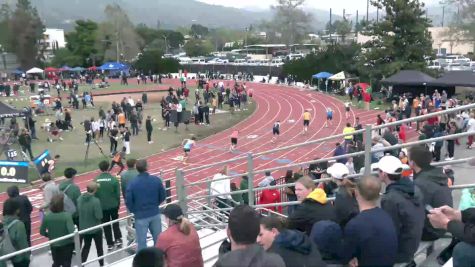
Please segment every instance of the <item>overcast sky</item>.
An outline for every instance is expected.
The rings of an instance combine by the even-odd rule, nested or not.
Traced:
[[[306,3],[309,6],[320,9],[327,9],[332,8],[336,10],[336,11],[345,9],[349,11],[348,13],[351,13],[351,10],[355,10],[357,9],[362,10],[366,10],[366,0],[333,0],[329,1],[321,0],[307,0]],[[205,3],[242,8],[250,8],[255,7],[263,9],[268,7],[277,2],[274,0],[197,0]],[[437,3],[439,0],[421,0],[427,4]],[[370,6],[370,9],[374,9],[374,8]]]

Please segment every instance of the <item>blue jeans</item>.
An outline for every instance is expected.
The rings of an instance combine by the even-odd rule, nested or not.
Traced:
[[[465,242],[459,242],[454,248],[452,256],[453,256],[453,266],[456,267],[460,266],[467,267],[474,267],[475,265],[475,245],[470,244]]]
[[[151,233],[153,238],[154,244],[155,246],[158,236],[161,232],[162,227],[160,214],[151,217],[140,219],[135,219],[136,238],[138,246],[137,251],[138,251],[147,247],[147,233],[149,229]]]

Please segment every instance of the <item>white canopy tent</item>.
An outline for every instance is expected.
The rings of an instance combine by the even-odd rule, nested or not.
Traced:
[[[328,78],[330,80],[338,81],[345,80],[347,78],[344,72],[342,72],[344,71],[340,72]]]
[[[35,68],[29,69],[31,70],[26,71],[26,74],[43,74],[44,71],[42,69],[34,67]]]

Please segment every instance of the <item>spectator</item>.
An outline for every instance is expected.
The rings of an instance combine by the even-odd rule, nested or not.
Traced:
[[[462,193],[459,206],[459,211],[460,209],[462,211],[466,209],[475,207],[475,188],[467,188],[462,190]]]
[[[281,257],[273,253],[266,253],[264,249],[255,243],[260,231],[260,221],[258,213],[247,205],[239,205],[231,211],[228,222],[227,234],[231,242],[231,251],[221,256],[216,263],[214,267],[233,267],[237,266],[244,267],[284,267],[286,266]]]
[[[392,266],[396,263],[397,249],[398,248],[396,231],[390,216],[383,210],[377,206],[381,189],[381,183],[376,177],[368,176],[360,179],[357,184],[356,189],[356,197],[359,205],[360,213],[348,222],[344,229],[344,234],[340,256],[344,263],[349,263],[350,266]]]
[[[261,187],[268,187],[272,181],[274,181],[276,180],[272,177],[271,172],[267,171],[266,173],[265,171],[265,176],[261,182],[259,182],[258,186]]]
[[[50,173],[46,173],[42,174],[42,181],[46,183],[42,186],[43,188],[43,203],[40,207],[39,209],[44,212],[49,210],[50,203],[53,196],[60,193],[59,190],[58,186],[57,186],[52,178]]]
[[[19,197],[10,198],[5,201],[3,205],[3,232],[7,231],[11,241],[11,243],[16,251],[24,249],[28,247],[28,238],[25,226],[21,220],[19,216],[21,212],[22,207],[21,206],[22,204]],[[14,267],[29,266],[30,260],[30,252],[26,252],[11,258],[10,259]],[[2,251],[2,255],[4,255],[4,251]]]
[[[136,236],[139,250],[143,249],[147,247],[147,233],[150,229],[155,246],[157,243],[157,239],[162,229],[159,207],[166,198],[166,193],[162,181],[159,177],[151,175],[147,172],[148,168],[146,160],[138,160],[136,163],[136,168],[139,174],[135,179],[128,184],[126,194],[126,204],[129,211],[135,215],[135,222]]]
[[[32,138],[26,129],[22,129],[22,132],[18,138],[18,141],[20,145],[22,150],[24,153],[28,152],[31,160],[33,161],[34,157],[32,152],[31,147]]]
[[[327,200],[326,194],[323,189],[316,188],[313,180],[309,176],[305,176],[297,180],[295,188],[298,201],[301,201],[301,204],[297,206],[292,214],[288,218],[288,229],[295,229],[310,234],[313,224],[322,220],[336,220],[335,211],[332,205]]]
[[[25,226],[26,233],[28,244],[28,246],[31,246],[31,215],[33,208],[31,203],[26,195],[20,195],[19,193],[19,189],[16,185],[12,185],[14,186],[10,186],[7,190],[7,193],[10,199],[14,199],[19,202],[20,207],[20,211],[18,215],[19,220],[23,222]]]
[[[186,266],[200,267],[204,266],[199,237],[195,228],[183,215],[181,208],[175,204],[170,204],[164,209],[163,213],[167,221],[168,228],[158,238],[156,247],[164,252],[167,267],[188,267]]]
[[[261,245],[268,252],[278,254],[284,261],[286,266],[298,267],[313,266],[317,266],[322,267],[326,266],[321,257],[317,247],[305,234],[299,231],[284,229],[283,221],[275,216],[268,216],[266,217],[262,217],[260,223],[260,232],[257,238],[257,243]]]
[[[470,115],[470,119],[468,120],[466,128],[468,130],[466,131],[473,134],[468,136],[467,148],[470,149],[473,147],[473,141],[475,133],[475,113],[471,113]]]
[[[226,179],[228,170],[226,165],[219,173],[214,175],[212,180],[211,182],[210,191],[211,189],[210,195],[213,196],[218,195],[220,196],[216,196],[215,199],[218,208],[222,209],[223,208],[227,208],[231,207],[231,202],[232,198],[230,194],[231,193],[230,184],[230,180]],[[221,194],[228,194],[226,195],[220,195]]]
[[[353,128],[349,122],[345,124],[347,125],[346,126],[343,130],[343,134],[352,134],[350,135],[345,135],[344,138],[344,145],[345,151],[347,151],[347,147],[349,143],[353,141],[354,137],[353,133],[355,132],[355,128]]]
[[[432,154],[425,146],[421,145],[422,146],[414,146],[409,149],[409,163],[414,172],[414,182],[422,192],[424,208],[427,205],[436,208],[446,205],[453,206],[453,201],[450,189],[449,190],[447,177],[443,172],[441,168],[433,167],[430,164],[432,160]],[[445,231],[441,229],[436,229],[432,226],[427,218],[426,218],[422,236],[422,241],[433,241],[443,236]]]
[[[72,201],[74,204],[76,208],[77,206],[77,201],[81,194],[80,189],[74,182],[74,178],[77,173],[77,171],[73,168],[66,168],[64,172],[64,176],[67,178],[62,182],[61,182],[59,186],[59,190],[69,197]],[[79,222],[78,213],[76,210],[76,213],[72,214],[73,221],[75,225],[79,226]]]
[[[274,189],[266,189],[262,190],[258,203],[259,205],[268,204],[273,204],[280,203],[281,201],[281,197],[280,193],[278,189],[272,188]],[[277,211],[282,214],[282,206],[270,206],[264,208],[267,209],[271,210],[275,212]],[[271,181],[269,185],[270,186],[274,186],[276,185],[276,181]]]
[[[236,205],[243,204],[242,194],[232,194],[231,196],[233,201],[233,205],[235,206]],[[231,182],[230,185],[231,192],[238,191],[239,191],[239,189],[236,184],[237,183]]]
[[[334,204],[335,208],[336,222],[342,226],[340,227],[345,227],[346,223],[359,213],[358,204],[355,197],[355,184],[353,179],[347,178],[349,171],[347,167],[341,163],[334,163],[331,167],[327,169],[327,173],[333,178],[338,186],[337,190],[335,194],[335,199]]]
[[[372,138],[372,149],[371,147],[372,154],[372,163],[376,163],[377,162],[384,156],[385,152],[379,149],[382,149],[387,146],[390,146],[390,143],[388,142],[380,136],[376,136]]]
[[[310,239],[316,244],[318,248],[322,258],[326,263],[331,264],[340,264],[341,262],[339,261],[340,245],[342,238],[343,234],[340,225],[333,221],[323,220],[325,221],[320,221],[314,224],[310,235]]]
[[[442,206],[442,207],[431,210],[428,217],[433,227],[446,230],[452,234],[452,236],[460,241],[454,248],[452,253],[453,261],[453,266],[473,266],[475,259],[475,208],[470,208],[462,211],[456,210],[448,206]]]
[[[114,220],[118,219],[118,212],[120,204],[120,186],[118,181],[116,177],[112,176],[108,171],[109,167],[109,163],[107,161],[103,161],[99,163],[99,168],[102,173],[94,179],[96,183],[98,183],[99,187],[95,194],[95,195],[100,201],[103,214],[102,223],[105,223]],[[121,232],[119,227],[119,223],[112,224],[115,240],[115,242],[112,234],[111,225],[104,226],[104,232],[108,248],[108,250],[114,250],[114,244],[118,247],[122,247],[122,237]]]
[[[74,232],[74,225],[71,214],[65,211],[64,212],[63,195],[61,194],[56,194],[51,200],[50,212],[45,215],[40,228],[40,234],[52,240],[70,234]],[[70,266],[74,248],[74,242],[72,238],[67,239],[56,242],[50,245],[53,262],[53,266],[63,266],[67,267]]]
[[[242,176],[242,178],[240,184],[240,190],[247,190],[249,189],[248,176]],[[243,193],[242,196],[243,203],[248,205],[249,203],[249,194],[247,193]]]
[[[346,154],[346,150],[340,143],[336,143],[336,147],[333,154],[334,157],[341,156]],[[347,160],[346,158],[340,158],[336,160],[336,161],[340,163],[345,164]]]
[[[378,162],[379,177],[386,186],[386,191],[381,200],[381,208],[389,214],[393,221],[398,239],[398,250],[396,262],[400,264],[411,264],[416,265],[413,261],[414,254],[417,250],[422,236],[422,231],[424,227],[425,211],[423,204],[422,195],[420,191],[411,180],[401,177],[403,166],[402,162],[397,158],[393,156],[385,156]]]
[[[165,266],[164,263],[164,256],[163,252],[158,249],[153,247],[149,247],[142,250],[138,251],[134,257],[132,265],[132,267],[161,267]]]
[[[87,191],[78,198],[77,203],[79,219],[79,230],[82,230],[96,226],[101,224],[103,216],[100,200],[95,197],[98,188],[98,184],[92,181],[87,184]],[[81,235],[81,239],[84,243],[84,246],[81,251],[81,257],[82,263],[86,262],[88,257],[92,241],[93,239],[96,247],[97,253],[99,257],[104,254],[103,249],[103,244],[102,229],[95,229],[97,230],[90,231]],[[104,262],[102,258],[99,262],[100,266],[104,266]]]
[[[126,162],[127,167],[127,171],[121,174],[121,190],[123,198],[124,199],[126,199],[126,192],[128,184],[134,180],[138,175],[139,173],[136,169],[135,167],[137,159],[128,159]]]
[[[285,188],[285,192],[287,197],[287,201],[297,201],[297,198],[295,192],[295,186],[290,186]],[[291,170],[287,170],[286,173],[287,174],[283,177],[285,184],[294,183],[296,182],[296,179],[294,177],[293,171]],[[287,206],[287,215],[289,215],[294,211],[295,207],[294,205],[289,205],[291,206]]]

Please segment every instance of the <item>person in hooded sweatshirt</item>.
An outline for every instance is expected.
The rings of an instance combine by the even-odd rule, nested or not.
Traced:
[[[358,205],[356,200],[354,191],[356,186],[354,180],[346,177],[350,174],[347,166],[341,163],[335,163],[327,169],[327,173],[334,179],[338,187],[335,193],[335,198],[334,205],[335,209],[336,221],[342,227],[344,227],[348,221],[359,213]]]
[[[19,192],[19,188],[15,185],[8,187],[7,192],[8,196],[12,199],[16,199],[19,202],[20,206],[20,212],[18,215],[19,219],[23,222],[25,226],[28,244],[28,246],[31,246],[31,215],[33,208],[31,203],[26,195],[20,195]]]
[[[98,184],[92,181],[87,184],[87,192],[83,193],[77,200],[79,221],[79,230],[83,230],[89,228],[99,225],[102,223],[103,214],[100,200],[95,197],[98,188]],[[90,249],[92,241],[94,240],[97,252],[97,254],[99,257],[103,255],[103,240],[102,229],[95,229],[97,230],[90,231],[81,235],[81,239],[84,243],[81,253],[81,258],[83,263],[87,261],[88,256]],[[103,259],[99,261],[100,266],[104,266],[104,262]]]
[[[21,208],[21,204],[18,198],[8,198],[3,204],[3,231],[8,231],[11,242],[13,246],[17,251],[22,250],[28,247],[27,237],[25,227],[19,216]],[[30,252],[26,252],[10,258],[10,259],[14,267],[22,267],[29,266],[30,262]],[[1,246],[0,249],[3,250],[3,246]],[[1,236],[4,236],[3,232]],[[4,260],[3,263],[7,263]],[[0,255],[4,255],[1,250],[2,254]]]
[[[255,242],[260,232],[260,221],[259,214],[252,208],[247,205],[239,205],[234,208],[229,215],[227,231],[227,235],[231,242],[231,251],[221,255],[214,266],[219,267],[284,267],[286,266],[282,258],[277,254],[265,252],[267,251]]]
[[[413,261],[414,254],[417,250],[421,239],[424,226],[425,214],[425,210],[423,205],[422,194],[418,188],[414,184],[411,180],[401,177],[403,166],[402,162],[397,158],[393,156],[385,156],[378,161],[379,176],[383,183],[386,184],[386,191],[381,200],[381,208],[387,212],[391,217],[395,225],[398,238],[398,250],[396,262],[407,264]]]
[[[267,216],[261,218],[260,225],[260,232],[257,241],[266,251],[278,254],[284,260],[286,267],[296,267],[317,266],[322,267],[326,266],[326,263],[322,261],[322,259],[316,244],[311,241],[305,234],[299,231],[285,229],[282,219],[275,216]]]
[[[423,198],[423,203],[424,207],[427,205],[433,208],[438,208],[445,205],[453,207],[453,200],[450,188],[448,186],[448,178],[443,172],[441,168],[433,167],[430,164],[432,160],[432,153],[423,145],[418,146],[414,146],[409,149],[409,164],[414,172],[414,183],[421,190]],[[444,235],[446,231],[442,229],[435,229],[426,217],[422,237],[422,241],[433,241],[438,239]]]
[[[298,201],[301,201],[301,204],[297,206],[292,214],[288,218],[288,228],[298,230],[307,233],[309,236],[314,223],[323,220],[330,220],[335,221],[336,217],[334,208],[328,200],[325,191],[319,188],[316,188],[315,183],[309,176],[305,176],[296,181],[295,190]]]

